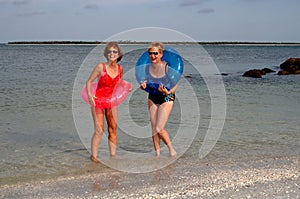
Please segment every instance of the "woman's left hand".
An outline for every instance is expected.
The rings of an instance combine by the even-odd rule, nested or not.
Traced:
[[[166,95],[170,94],[170,91],[162,84],[161,83],[158,89],[159,91]]]

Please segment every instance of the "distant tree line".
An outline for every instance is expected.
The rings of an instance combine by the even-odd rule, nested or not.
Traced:
[[[246,42],[226,41],[206,42],[192,42],[188,41],[176,42],[167,42],[166,40],[165,44],[191,44],[210,45],[248,45],[246,44],[253,45],[300,45],[300,43],[294,42]],[[12,42],[8,42],[8,44],[67,44],[74,45],[79,44],[86,45],[105,44],[108,42],[106,41],[10,41]],[[123,44],[148,44],[151,42],[149,41],[118,41],[118,43]]]

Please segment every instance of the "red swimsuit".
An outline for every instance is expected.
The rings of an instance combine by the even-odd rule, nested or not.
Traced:
[[[107,73],[105,64],[103,62],[103,72],[101,76],[99,77],[96,91],[95,96],[97,97],[95,100],[95,107],[98,108],[110,108],[114,105],[111,102],[111,98],[113,97],[115,88],[118,82],[121,78],[121,67],[118,63],[118,74],[113,78]]]

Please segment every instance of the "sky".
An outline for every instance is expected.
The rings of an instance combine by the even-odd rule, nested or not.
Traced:
[[[0,43],[6,43],[10,41],[83,41],[102,41],[116,34],[133,29],[147,27],[157,27],[169,29],[182,33],[190,37],[196,41],[209,41],[268,42],[300,42],[300,11],[300,0],[0,0]]]

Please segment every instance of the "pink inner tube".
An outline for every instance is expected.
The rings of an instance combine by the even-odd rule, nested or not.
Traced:
[[[132,85],[128,82],[124,80],[120,80],[116,86],[113,92],[111,97],[98,97],[94,99],[96,104],[95,107],[98,108],[110,108],[116,106],[117,106],[123,102],[127,97],[132,88]],[[83,100],[88,104],[90,104],[88,98],[86,90],[86,86],[85,85],[82,89],[81,95]],[[91,86],[91,91],[94,96],[97,88],[97,82],[93,82]]]

